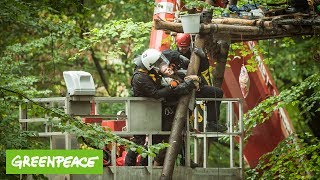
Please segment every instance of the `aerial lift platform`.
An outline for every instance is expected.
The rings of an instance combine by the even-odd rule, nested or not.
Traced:
[[[130,137],[133,135],[147,135],[148,139],[148,144],[152,144],[152,139],[153,135],[167,135],[171,132],[161,131],[161,101],[149,98],[137,97],[94,97],[94,84],[89,88],[90,82],[85,82],[93,78],[81,78],[82,75],[88,76],[89,73],[72,71],[72,77],[76,80],[66,80],[69,93],[66,97],[40,98],[33,99],[20,106],[20,113],[19,121],[23,130],[28,131],[35,124],[41,124],[44,130],[38,133],[40,138],[48,138],[50,145],[50,149],[79,149],[79,144],[76,137],[72,134],[55,131],[46,114],[38,114],[36,117],[32,112],[33,102],[49,108],[57,108],[64,109],[64,112],[74,117],[81,117],[84,122],[95,123],[102,126],[106,124],[111,128],[115,127],[125,121],[125,126],[116,129],[113,133],[124,138]],[[177,165],[174,167],[173,179],[184,179],[189,180],[208,179],[243,179],[243,112],[242,99],[236,98],[223,98],[221,99],[207,98],[205,99],[197,99],[196,103],[204,106],[204,124],[206,121],[206,102],[219,100],[221,102],[221,116],[228,128],[227,132],[222,133],[218,132],[195,132],[190,129],[199,127],[196,120],[190,125],[186,120],[185,148],[185,166]],[[77,174],[59,175],[47,175],[48,178],[53,180],[60,179],[75,179],[79,180],[104,179],[128,180],[143,179],[159,179],[162,171],[162,166],[152,166],[153,157],[148,156],[148,166],[116,166],[117,148],[117,144],[112,142],[111,149],[111,164],[104,167],[104,173],[100,175],[82,175]],[[228,160],[229,162],[227,166],[211,167],[209,165],[207,141],[211,138],[227,138],[229,156]],[[107,111],[112,114],[101,114],[100,109],[111,108]],[[199,167],[191,168],[190,161],[199,163]],[[234,117],[234,104],[238,107],[238,117]],[[60,121],[59,117],[49,117],[53,121]],[[192,117],[197,118],[197,107]],[[199,141],[203,142],[203,148],[199,148]],[[236,137],[240,143],[234,143]],[[123,113],[119,114],[119,106]],[[86,86],[81,88],[81,84]],[[198,157],[200,153],[203,157]],[[204,152],[199,153],[200,149]]]

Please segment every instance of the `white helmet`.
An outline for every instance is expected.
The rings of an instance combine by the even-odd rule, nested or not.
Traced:
[[[151,70],[152,68],[157,67],[159,68],[159,65],[164,63],[168,65],[169,64],[169,60],[158,50],[154,49],[147,49],[147,50],[143,52],[141,57],[142,63],[146,68],[147,70]]]

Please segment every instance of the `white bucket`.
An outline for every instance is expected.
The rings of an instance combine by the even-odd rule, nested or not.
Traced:
[[[192,34],[199,33],[200,27],[200,14],[188,14],[184,15],[180,15],[182,25],[184,33]]]

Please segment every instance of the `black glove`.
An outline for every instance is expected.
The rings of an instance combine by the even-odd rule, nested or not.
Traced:
[[[195,86],[191,79],[189,80],[187,80],[182,83],[180,83],[177,87],[173,89],[175,94],[180,95],[185,95],[190,93],[193,88],[194,90]]]
[[[157,90],[157,96],[155,98],[159,99],[160,98],[166,97],[171,94],[173,93],[172,87],[171,89],[168,85],[167,87],[165,87],[161,89]]]
[[[190,62],[190,60],[186,57],[182,55],[179,55],[179,58],[182,63],[186,66],[188,66]]]
[[[207,57],[205,53],[202,48],[196,48],[195,46],[194,51],[194,53],[200,57],[202,59],[206,59]]]

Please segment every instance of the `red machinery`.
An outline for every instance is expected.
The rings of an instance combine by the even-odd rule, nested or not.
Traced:
[[[180,0],[155,0],[156,6],[154,12],[153,19],[158,18],[160,18],[167,21],[173,21],[175,17],[174,11],[175,12],[180,6]],[[165,50],[170,48],[170,36],[167,34],[162,30],[156,30],[153,28],[151,32],[150,42],[149,47],[152,48],[160,50]]]
[[[244,148],[245,159],[251,167],[255,167],[257,164],[260,157],[264,154],[273,150],[281,140],[288,136],[293,130],[292,125],[285,110],[282,109],[278,112],[274,112],[272,116],[269,120],[255,128],[252,134]],[[268,69],[263,62],[262,56],[258,55],[256,59],[259,65],[256,71],[248,73],[251,83],[248,96],[244,100],[244,113],[253,108],[258,104],[269,96],[278,95],[279,93]],[[225,72],[224,81],[222,87],[226,98],[243,98],[239,85],[238,79],[240,74],[240,70],[243,63],[253,55],[252,53],[251,56],[243,57],[243,60],[233,60],[228,62],[231,67],[226,69]],[[158,5],[155,9],[153,19],[160,17],[162,19],[169,21],[173,21],[174,17],[174,12],[181,7],[180,0],[154,0]],[[165,31],[152,29],[150,40],[150,48],[161,50],[169,49],[170,47],[169,35],[164,32]],[[248,51],[254,52],[251,49],[255,47],[255,42],[249,41],[251,42],[247,42],[248,47]],[[216,5],[223,6],[223,4],[219,0]],[[238,112],[237,107],[234,112]]]
[[[287,114],[285,110],[281,109],[282,110],[274,112],[269,120],[262,124],[256,127],[253,131],[253,133],[246,144],[244,148],[244,157],[251,167],[255,167],[257,164],[260,157],[264,154],[273,150],[277,145],[281,141],[286,137],[293,131],[293,127]],[[249,73],[250,83],[250,87],[248,96],[244,100],[244,113],[253,108],[268,97],[271,96],[278,95],[279,93],[277,88],[266,65],[263,63],[263,59],[261,55],[257,55],[256,59],[258,63],[257,71]],[[241,60],[235,60],[229,61],[230,68],[226,68],[224,77],[224,81],[222,85],[224,92],[225,97],[243,98],[240,88],[238,80],[240,73],[240,69],[244,61],[245,63],[253,54],[249,55],[251,56],[244,57],[243,61]],[[250,41],[246,43],[249,51],[253,48],[256,42]],[[237,111],[236,107],[234,111]]]

